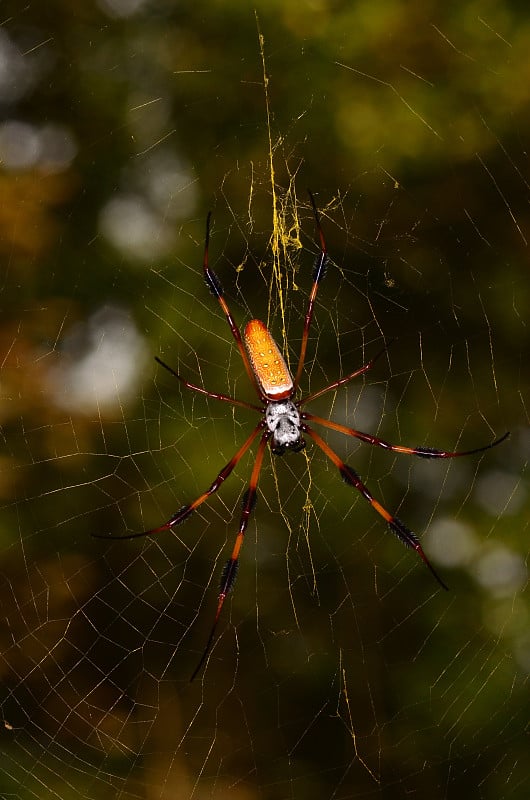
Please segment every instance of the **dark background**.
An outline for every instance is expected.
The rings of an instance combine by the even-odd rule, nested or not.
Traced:
[[[3,797],[120,798],[527,798],[529,611],[525,598],[528,522],[528,309],[530,17],[523,3],[284,2],[280,3],[64,2],[0,4],[0,145],[1,351],[0,560],[2,745],[0,791]],[[310,410],[399,443],[469,450],[511,430],[509,441],[482,456],[436,464],[383,452],[330,433],[326,440],[363,475],[376,497],[418,534],[451,592],[443,593],[413,552],[406,551],[315,448],[272,462],[266,453],[257,507],[250,523],[235,591],[225,605],[216,646],[201,677],[188,683],[212,623],[221,568],[230,551],[252,462],[245,455],[229,483],[184,526],[156,537],[111,543],[92,538],[91,533],[122,535],[156,526],[205,489],[255,425],[254,415],[186,392],[151,359],[158,354],[197,384],[255,401],[227,325],[200,276],[206,211],[214,212],[210,254],[237,322],[265,318],[294,367],[317,246],[307,187],[319,204],[332,261],[318,297],[302,391],[314,391],[364,363],[396,338],[371,372],[351,386],[316,402]]]

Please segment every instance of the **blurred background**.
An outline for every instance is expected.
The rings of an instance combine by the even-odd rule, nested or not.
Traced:
[[[21,3],[3,1],[0,34],[1,453],[0,458],[0,700],[2,709],[0,795],[21,798],[402,798],[527,798],[529,789],[527,741],[530,646],[528,598],[529,310],[530,17],[523,3],[489,0],[451,4],[386,2],[178,3],[169,0]],[[438,463],[385,452],[327,430],[323,436],[361,475],[379,501],[415,532],[450,591],[443,593],[414,552],[407,551],[316,447],[278,459],[265,455],[257,504],[248,529],[237,583],[223,610],[217,640],[203,673],[189,683],[212,624],[221,569],[230,553],[253,460],[247,453],[224,486],[181,527],[147,538],[111,542],[92,535],[122,536],[156,527],[207,488],[256,424],[256,414],[189,392],[153,361],[156,354],[199,386],[256,402],[226,321],[201,275],[206,213],[213,212],[210,257],[238,325],[256,316],[266,321],[295,370],[317,244],[307,188],[316,194],[331,260],[317,300],[301,391],[312,393],[364,364],[393,340],[372,370],[348,386],[318,399],[308,410],[396,443],[468,450],[511,432],[509,440],[483,454]]]

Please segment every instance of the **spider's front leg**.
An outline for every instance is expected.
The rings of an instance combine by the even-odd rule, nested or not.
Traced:
[[[449,589],[439,576],[425,554],[417,536],[404,525],[399,519],[388,512],[373,496],[361,480],[358,474],[341,459],[317,433],[308,426],[304,424],[303,429],[315,442],[318,446],[335,465],[339,471],[343,480],[349,485],[355,488],[372,506],[377,513],[385,519],[391,529],[405,545],[415,550],[443,589]]]
[[[231,556],[226,563],[222,573],[217,608],[214,620],[206,646],[198,663],[191,677],[190,682],[194,680],[201,669],[211,650],[214,640],[216,630],[223,606],[226,598],[233,587],[237,573],[240,553],[249,519],[256,502],[256,495],[258,482],[263,460],[264,452],[271,434],[267,429],[262,435],[258,448],[248,488],[244,496],[243,505],[238,532],[234,544]]]
[[[121,539],[131,539],[159,533],[173,528],[181,524],[204,502],[214,493],[218,491],[221,486],[236,466],[244,454],[249,448],[257,436],[264,429],[265,423],[261,420],[244,443],[218,474],[210,486],[192,502],[183,506],[165,522],[161,525],[152,529],[146,531],[118,536],[92,533],[92,537],[96,538],[112,540]]]

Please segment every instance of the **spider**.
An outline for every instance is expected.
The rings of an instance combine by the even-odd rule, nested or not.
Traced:
[[[244,495],[239,526],[231,554],[222,571],[216,611],[207,643],[190,680],[194,680],[211,652],[217,627],[225,601],[235,583],[241,549],[250,517],[256,502],[257,486],[267,444],[275,456],[281,456],[287,451],[299,452],[306,447],[305,435],[318,446],[337,468],[344,482],[358,491],[384,520],[403,544],[415,550],[442,588],[448,589],[428,559],[416,535],[377,501],[353,468],[346,463],[308,423],[313,423],[390,451],[418,456],[427,459],[446,459],[475,454],[497,446],[509,436],[509,431],[490,444],[470,450],[453,452],[426,447],[410,447],[391,444],[375,436],[314,415],[302,410],[309,402],[348,383],[355,378],[368,372],[386,348],[361,367],[313,393],[295,400],[303,371],[315,300],[328,263],[328,252],[318,210],[313,195],[308,192],[320,245],[312,276],[312,286],[305,315],[298,366],[293,379],[278,346],[264,323],[256,319],[248,321],[242,336],[225,299],[220,281],[208,264],[211,212],[207,215],[203,264],[203,274],[207,286],[220,305],[240,353],[244,367],[262,405],[255,405],[224,394],[207,390],[188,381],[157,357],[156,361],[190,390],[220,401],[257,412],[261,418],[248,437],[226,465],[220,471],[210,486],[192,502],[183,506],[163,524],[148,531],[116,537],[96,535],[100,538],[130,539],[169,530],[184,522],[197,508],[219,489],[258,436],[259,442],[247,489]]]

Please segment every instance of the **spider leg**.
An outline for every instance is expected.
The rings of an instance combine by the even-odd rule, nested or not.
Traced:
[[[375,363],[387,350],[394,340],[392,338],[387,345],[368,362],[360,368],[353,372],[341,378],[322,389],[312,394],[302,398],[297,405],[301,406],[327,393],[340,387],[355,378],[367,372],[373,367]]]
[[[426,447],[417,447],[413,448],[404,446],[391,444],[375,436],[361,432],[355,429],[344,426],[331,420],[326,419],[307,413],[303,413],[302,417],[325,427],[359,439],[371,445],[380,447],[387,450],[395,452],[418,456],[427,459],[437,459],[452,458],[471,455],[493,448],[505,440],[510,435],[508,431],[501,437],[490,444],[469,450],[463,451],[447,451]]]
[[[316,432],[304,424],[303,429],[315,442],[325,454],[335,465],[338,469],[344,482],[358,490],[363,497],[370,503],[376,512],[382,516],[399,539],[408,547],[414,549],[443,589],[449,589],[439,576],[426,556],[416,535],[410,530],[396,517],[390,514],[373,496],[361,480],[358,474],[341,459]]]
[[[224,298],[224,292],[221,284],[216,274],[209,266],[208,254],[209,250],[210,225],[211,219],[211,212],[207,214],[203,266],[204,278],[207,285],[213,295],[218,301],[225,316],[242,358],[247,374],[257,393],[261,398],[261,393],[250,364],[246,350],[243,343],[240,331],[232,316],[229,308]]]
[[[320,282],[325,276],[328,257],[327,247],[323,231],[320,222],[320,218],[313,195],[309,190],[309,195],[314,215],[317,230],[319,237],[321,250],[316,259],[313,271],[313,281],[304,322],[300,354],[298,366],[294,383],[294,391],[298,387],[304,366],[308,340],[309,331],[313,315],[313,308]]]
[[[172,528],[184,522],[196,509],[199,506],[220,488],[222,484],[231,473],[244,454],[249,448],[258,434],[264,428],[264,424],[261,420],[247,439],[231,459],[219,473],[209,488],[196,498],[192,503],[183,506],[166,522],[162,525],[144,532],[116,536],[92,533],[93,538],[116,540],[132,539],[158,533]]]
[[[221,578],[217,607],[213,623],[206,646],[198,663],[191,677],[190,682],[194,680],[201,669],[211,650],[214,640],[216,630],[223,606],[227,596],[233,587],[236,578],[239,560],[239,555],[243,542],[250,515],[255,505],[257,487],[265,449],[272,432],[267,430],[262,435],[256,456],[247,491],[245,492],[239,526],[231,555],[224,567]]]
[[[233,405],[253,410],[262,413],[263,411],[262,407],[245,402],[224,394],[212,392],[193,384],[185,379],[179,374],[159,358],[155,356],[155,360],[181,382],[186,388],[211,398],[227,402]]]

